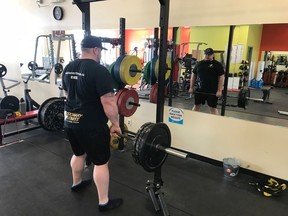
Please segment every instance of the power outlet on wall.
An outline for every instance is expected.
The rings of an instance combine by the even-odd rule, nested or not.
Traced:
[[[43,0],[36,0],[36,3],[39,4],[43,4]]]
[[[127,119],[127,124],[128,126],[132,126],[132,119]]]

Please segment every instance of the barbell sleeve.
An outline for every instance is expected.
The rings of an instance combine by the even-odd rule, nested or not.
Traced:
[[[215,96],[217,95],[213,93],[201,92],[195,91],[192,93],[197,94],[211,95]]]
[[[142,70],[135,69],[131,69],[128,71],[133,72],[142,73]]]
[[[171,155],[184,159],[187,159],[188,155],[188,154],[171,148],[167,148],[162,146],[158,144],[156,144],[155,147],[157,150],[164,151],[168,154]],[[118,136],[124,138],[128,139],[133,141],[134,139],[137,134],[137,133],[132,132],[128,130],[127,130],[123,132],[127,132],[127,133],[132,135],[135,137],[131,137],[125,134],[119,134],[118,132]]]
[[[140,107],[140,104],[139,103],[131,102],[130,100],[129,105],[131,105],[135,106]]]
[[[177,150],[171,148],[167,148],[159,145],[156,145],[156,149],[162,150],[164,151],[168,154],[184,159],[187,159],[188,154]]]

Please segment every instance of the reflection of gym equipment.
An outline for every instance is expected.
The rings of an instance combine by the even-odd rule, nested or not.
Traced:
[[[276,76],[276,80],[275,85],[277,87],[286,88],[288,85],[288,71],[284,71],[282,70],[278,72]]]
[[[7,68],[2,64],[0,64],[0,84],[2,88],[4,96],[4,97],[0,99],[0,109],[10,109],[14,111],[15,112],[19,110],[19,99],[16,97],[11,95],[7,95],[10,90],[12,88],[20,84],[20,82],[16,80],[5,78],[4,77],[7,73]],[[14,83],[8,86],[5,86],[4,80],[10,82]]]
[[[37,125],[33,127],[26,127],[22,129],[18,128],[17,122],[22,121],[27,121],[25,120],[36,118],[37,116],[38,110],[34,111],[28,112],[22,115],[17,115],[14,113],[19,111],[19,100],[17,97],[8,95],[8,93],[10,89],[20,84],[20,81],[15,81],[17,80],[3,78],[2,74],[3,75],[6,75],[7,71],[7,69],[4,65],[0,64],[0,83],[2,87],[4,94],[5,97],[1,99],[0,106],[1,115],[0,120],[0,145],[3,145],[2,141],[4,137],[12,136],[38,128],[40,127]],[[14,123],[17,131],[5,132],[5,128],[6,124],[11,124],[9,123]],[[6,80],[15,83],[7,87],[4,84],[4,80]],[[2,124],[3,126],[3,132],[2,129]]]
[[[249,62],[244,60],[242,60],[241,65],[240,64],[239,69],[242,71],[238,73],[239,78],[240,76],[239,85],[239,89],[245,86],[248,86],[249,74]]]
[[[286,111],[282,111],[278,110],[278,112],[279,114],[288,116],[288,112]]]
[[[274,84],[274,82],[276,74],[276,66],[271,64],[272,65],[268,65],[268,67],[264,69],[263,77],[263,81],[264,85],[270,85]]]
[[[56,57],[56,63],[54,66],[54,70],[56,74],[55,79],[55,84],[57,84],[57,78],[61,77],[60,75],[63,71],[63,67],[64,59],[60,57],[61,46],[64,41],[68,41],[69,45],[69,49],[70,61],[72,61],[76,59],[77,58],[76,47],[75,43],[74,36],[73,34],[63,34],[65,35],[60,35],[52,39],[55,40],[58,42],[58,45]]]
[[[181,59],[179,59],[179,61],[181,65],[181,67],[184,67],[185,69],[185,71],[179,79],[179,90],[186,93],[186,94],[189,92],[187,92],[190,86],[190,81],[192,70],[196,64],[197,63],[197,59],[192,57],[192,54],[188,54],[188,53]],[[183,68],[179,69],[182,70],[182,69]]]
[[[28,84],[29,81],[32,75],[28,75],[26,79],[27,80],[23,80],[24,86],[24,96],[26,103],[26,111],[38,110],[40,106],[30,95],[31,89],[29,89]],[[24,77],[21,78],[24,79]]]
[[[198,60],[199,56],[199,49],[201,45],[207,45],[207,43],[201,42],[186,42],[181,44],[182,48],[181,47],[182,51],[181,54],[182,58],[178,58],[180,67],[179,68],[179,76],[178,80],[179,84],[179,91],[183,93],[178,95],[181,97],[184,97],[186,100],[191,98],[191,96],[188,92],[190,85],[190,80],[192,71]],[[196,49],[195,58],[190,54],[188,53],[184,55],[185,47],[190,44],[195,44],[197,45]],[[185,72],[183,74],[182,71],[183,67],[185,68]]]
[[[54,65],[54,49],[53,45],[52,36],[51,34],[47,35],[39,35],[36,39],[34,58],[33,62],[30,62],[28,66],[30,70],[31,68],[32,70],[32,77],[30,77],[34,80],[37,80],[43,82],[49,82],[49,76]],[[46,49],[46,53],[43,53],[49,56],[45,57],[42,56],[41,62],[42,61],[43,62],[43,66],[39,66],[39,62],[40,60],[37,55],[38,51],[39,41],[42,38],[46,39],[44,46]]]
[[[272,88],[271,86],[265,86],[261,88],[262,93],[262,97],[261,98],[257,98],[251,97],[249,96],[249,100],[256,102],[258,102],[267,104],[271,104],[273,103],[269,101],[270,97],[270,92]],[[250,89],[253,90],[255,89],[250,87],[248,88],[249,90],[249,94],[250,96]]]
[[[197,60],[200,60],[198,59],[199,57],[199,49],[201,45],[208,45],[207,43],[201,42],[186,42],[181,44],[182,48],[182,51],[181,56],[184,57],[184,53],[185,47],[186,46],[190,44],[197,44],[196,50],[196,54],[195,55]]]

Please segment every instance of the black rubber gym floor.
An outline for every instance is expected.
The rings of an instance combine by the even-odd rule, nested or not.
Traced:
[[[64,138],[63,132],[47,132],[40,128],[20,135],[24,142],[7,145],[0,147],[0,216],[76,216],[89,215],[154,216],[163,215],[161,211],[156,213],[149,195],[145,189],[147,180],[153,180],[153,173],[148,173],[141,167],[134,163],[128,143],[126,151],[113,150],[110,165],[110,198],[120,197],[124,198],[124,204],[119,209],[104,213],[99,213],[97,207],[97,197],[96,188],[92,185],[78,193],[72,193],[70,189],[71,183],[70,163],[71,152],[69,144]],[[173,216],[253,216],[286,216],[288,211],[288,194],[285,190],[279,197],[265,197],[249,184],[254,178],[241,172],[235,177],[225,177],[222,167],[193,159],[183,160],[169,155],[162,168],[162,176],[164,183],[162,189],[169,213]],[[85,170],[85,178],[92,178],[91,167]],[[18,136],[6,138],[5,141],[16,141]]]

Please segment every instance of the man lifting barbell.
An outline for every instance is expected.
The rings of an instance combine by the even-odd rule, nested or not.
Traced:
[[[196,100],[192,109],[194,111],[199,111],[202,104],[204,105],[206,100],[210,110],[210,113],[218,115],[217,105],[218,97],[222,96],[222,91],[224,83],[224,71],[223,67],[221,63],[214,59],[214,51],[211,47],[204,50],[205,59],[197,63],[195,67],[191,76],[190,83],[189,93],[192,94],[194,93],[194,89],[195,83],[197,86],[194,99]],[[201,94],[199,93],[204,92],[208,94]]]
[[[72,170],[73,183],[71,190],[76,192],[90,184],[92,180],[82,180],[82,174],[84,170],[85,159],[87,154],[89,159],[94,165],[93,178],[97,188],[99,203],[99,211],[105,211],[117,208],[123,203],[123,199],[109,199],[108,195],[109,187],[109,171],[108,164],[110,156],[110,135],[115,136],[121,132],[118,120],[118,111],[115,97],[113,93],[112,78],[107,69],[103,66],[99,64],[101,57],[101,51],[106,48],[102,47],[101,39],[94,36],[86,36],[81,43],[81,57],[69,63],[64,69],[62,79],[63,88],[67,95],[65,106],[64,119],[64,127],[71,145],[74,154],[73,155],[70,163]],[[109,135],[108,118],[112,124]]]

